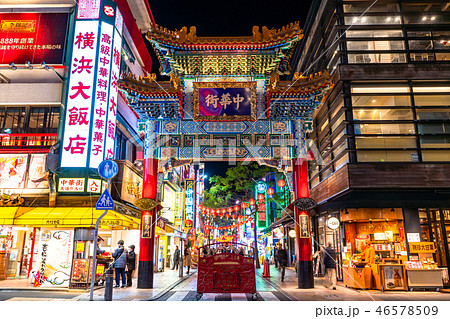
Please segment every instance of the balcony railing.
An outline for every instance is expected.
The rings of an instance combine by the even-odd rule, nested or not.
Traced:
[[[0,134],[0,148],[35,148],[50,147],[56,143],[57,137],[57,133],[44,133],[40,134]]]

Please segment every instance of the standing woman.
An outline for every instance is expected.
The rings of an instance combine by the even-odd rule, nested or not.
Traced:
[[[184,266],[187,266],[187,274],[189,274],[190,268],[192,263],[192,259],[190,249],[189,250],[186,246],[184,253],[185,256],[184,261]]]
[[[127,287],[131,287],[132,285],[132,276],[133,272],[136,268],[136,260],[135,247],[134,245],[130,245],[129,247],[127,259],[127,269],[126,273],[127,281]]]

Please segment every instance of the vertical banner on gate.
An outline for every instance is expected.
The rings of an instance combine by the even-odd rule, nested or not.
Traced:
[[[183,223],[184,229],[189,229],[193,227],[194,214],[195,194],[195,180],[191,179],[186,179],[184,185],[184,225]]]
[[[114,143],[116,120],[118,90],[117,86],[120,70],[122,38],[123,18],[115,3],[110,0],[79,0],[77,8],[77,18],[75,22],[72,56],[69,68],[69,79],[61,159],[61,167],[82,168],[86,167],[97,168],[100,162],[114,157]]]

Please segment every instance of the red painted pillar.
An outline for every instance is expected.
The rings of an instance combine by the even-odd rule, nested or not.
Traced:
[[[298,288],[314,288],[313,264],[312,259],[311,228],[310,230],[310,216],[308,211],[301,211],[297,208],[294,208],[295,212],[295,218],[296,222],[295,225],[296,235],[297,253],[296,251],[297,262]],[[294,160],[293,170],[294,176],[295,199],[309,197],[308,173],[307,166],[307,160],[300,158]]]
[[[137,288],[141,288],[146,289],[153,288],[153,274],[155,238],[156,216],[157,208],[155,208],[151,211],[141,211],[141,218],[140,243],[138,278]],[[153,158],[144,158],[143,191],[142,197],[156,200],[157,186],[158,160]]]

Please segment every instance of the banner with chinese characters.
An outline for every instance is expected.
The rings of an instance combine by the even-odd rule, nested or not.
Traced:
[[[115,3],[109,0],[80,0],[78,5],[69,75],[69,79],[61,161],[61,167],[81,168],[85,167],[96,168],[105,159],[114,158],[114,141],[116,125],[117,99],[117,81],[120,71],[123,19]]]
[[[38,268],[34,278],[34,287],[68,287],[70,278],[72,264],[73,246],[74,231],[66,229],[52,229],[42,228],[40,237],[38,255]]]
[[[16,64],[24,64],[29,61],[32,64],[40,64],[44,62],[47,64],[62,64],[66,41],[68,14],[62,13],[0,13],[0,64],[8,64],[12,62]]]
[[[195,180],[191,179],[186,179],[184,185],[184,224],[183,222],[184,229],[189,229],[193,227],[194,215],[195,192]]]
[[[251,120],[256,120],[256,82],[194,82],[194,120],[234,121]]]

